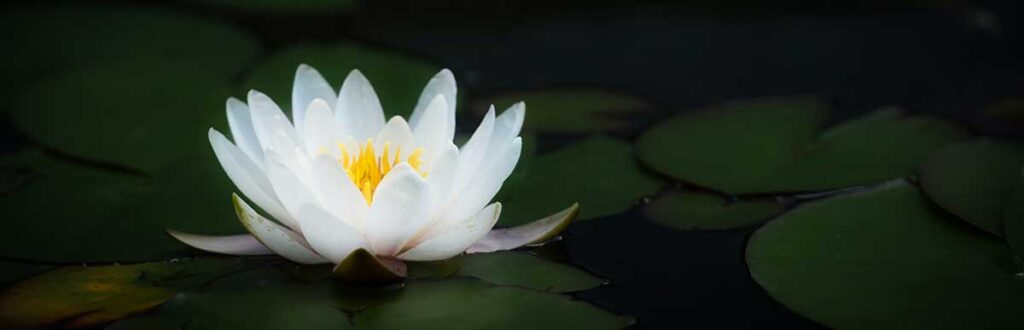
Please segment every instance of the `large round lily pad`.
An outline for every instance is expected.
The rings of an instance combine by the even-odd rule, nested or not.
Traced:
[[[1003,236],[1003,226],[1004,206],[1021,176],[1021,167],[1024,162],[1024,147],[985,139],[980,139],[949,146],[934,154],[924,165],[921,170],[922,187],[929,197],[945,209],[976,226],[997,236]]]
[[[550,292],[569,292],[585,290],[596,287],[602,284],[603,280],[570,265],[544,260],[526,253],[508,251],[468,255],[462,258],[462,264],[456,275],[478,278],[490,283],[500,285],[512,285]]]
[[[721,230],[738,228],[756,224],[780,213],[785,209],[785,205],[775,200],[767,198],[748,199],[731,201],[724,197],[710,193],[694,191],[673,191],[661,195],[642,208],[647,219],[655,223],[669,227],[684,230]]]
[[[609,215],[628,209],[645,196],[652,195],[664,185],[661,181],[645,172],[635,160],[632,147],[626,143],[612,138],[597,136],[533,158],[506,181],[502,191],[497,198],[504,205],[499,222],[499,226],[510,226],[526,223],[557,212],[577,201],[582,209],[577,219],[582,220]]]
[[[3,167],[23,169],[32,173],[31,179],[5,195],[0,202],[6,212],[4,230],[0,232],[0,256],[58,262],[120,262],[164,259],[195,252],[164,234],[166,228],[227,234],[245,232],[233,213],[230,201],[231,184],[223,175],[213,156],[203,152],[175,163],[181,165],[161,172],[151,178],[140,178],[57,159],[38,151],[29,151],[3,158]]]
[[[0,54],[0,69],[7,83],[1,89],[4,96],[17,96],[38,79],[102,63],[116,63],[149,59],[159,59],[183,62],[199,70],[226,76],[240,72],[260,51],[260,46],[249,34],[235,27],[201,17],[170,11],[161,11],[129,6],[98,6],[63,5],[43,7],[7,8],[0,15],[0,33],[5,45],[5,51]],[[180,85],[190,85],[180,80],[166,79],[150,73],[148,68],[137,73],[155,80],[170,80]],[[49,98],[57,99],[68,98],[70,103],[76,101],[74,97],[54,96]],[[151,102],[132,104],[136,107],[146,107]],[[64,90],[53,90],[58,95],[64,95]],[[101,81],[93,81],[89,85],[102,85]],[[167,101],[154,99],[153,103]],[[151,68],[160,73],[160,68]]]
[[[679,115],[645,132],[637,142],[638,153],[642,161],[654,169],[677,179],[731,194],[817,191],[869,184],[910,174],[933,150],[967,136],[963,129],[948,122],[929,117],[904,115],[893,109],[883,109],[821,131],[828,113],[826,104],[815,98],[793,97],[764,99],[729,103]]]
[[[240,86],[243,91],[254,89],[267,94],[285,109],[289,108],[293,82],[297,67],[304,63],[312,66],[320,72],[337,91],[351,70],[358,69],[365,75],[374,88],[386,113],[392,115],[409,115],[417,103],[420,93],[427,83],[442,68],[425,60],[393,51],[352,43],[341,43],[326,45],[303,45],[287,48],[272,55],[250,72],[245,82]]]
[[[226,127],[224,103],[231,90],[227,79],[204,68],[173,62],[156,61],[121,63],[90,68],[38,84],[22,98],[12,111],[14,122],[34,139],[51,148],[87,159],[110,163],[151,172],[157,172],[167,163],[193,150],[208,148],[207,131],[210,127]]]
[[[618,329],[626,327],[634,322],[631,318],[616,315],[584,302],[567,296],[514,287],[493,286],[473,279],[450,279],[441,281],[419,281],[410,283],[390,302],[371,307],[357,315],[353,322],[359,329],[443,329],[450,330],[463,329]]]
[[[635,96],[616,91],[598,89],[576,88],[553,88],[547,89],[520,91],[508,91],[484,95],[476,98],[471,110],[482,116],[490,104],[494,104],[497,109],[504,109],[517,102],[524,101],[528,107],[523,129],[547,133],[574,134],[592,133],[596,131],[605,132],[616,132],[625,130],[639,119],[653,112],[653,107],[647,102]]]
[[[925,196],[912,185],[900,182],[874,191],[836,197],[807,204],[765,225],[750,238],[746,258],[753,278],[775,298],[794,311],[832,328],[859,329],[916,329],[1013,328],[1019,325],[1020,310],[1024,310],[1024,282],[1020,263],[998,239],[974,230],[932,206]]]

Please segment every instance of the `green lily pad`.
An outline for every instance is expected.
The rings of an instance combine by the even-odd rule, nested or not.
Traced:
[[[912,185],[900,181],[873,191],[836,197],[806,204],[765,225],[752,236],[748,244],[746,259],[753,277],[771,296],[798,313],[832,328],[859,329],[926,329],[1013,328],[1019,324],[1020,311],[1024,309],[1024,274],[1020,260],[1012,256],[1002,241],[966,227],[960,221],[933,207],[925,196]]]
[[[0,295],[0,328],[26,328],[59,325],[71,327],[83,327],[101,324],[156,307],[168,300],[174,295],[177,288],[195,286],[212,279],[222,272],[240,267],[248,262],[236,259],[214,259],[177,262],[165,262],[118,266],[67,266],[27,279],[5,289]]]
[[[1004,220],[1005,220],[1004,237],[1008,243],[1020,257],[1024,258],[1024,177],[1017,184],[1013,192],[1007,199],[1005,203]]]
[[[557,293],[580,291],[593,288],[601,285],[603,280],[570,265],[544,260],[529,254],[518,252],[494,252],[496,253],[473,254],[463,257],[462,265],[457,274],[461,276],[474,277],[493,284],[507,286],[516,286]]]
[[[963,129],[951,123],[930,117],[902,115],[898,110],[883,109],[821,131],[827,115],[827,106],[819,99],[804,97],[761,99],[729,103],[697,111],[683,113],[647,131],[638,139],[637,148],[641,160],[653,169],[680,180],[732,194],[818,191],[870,184],[908,175],[935,149],[968,136]]]
[[[176,164],[183,164],[148,179],[129,176],[56,159],[37,150],[4,157],[1,165],[31,171],[35,177],[6,195],[0,202],[7,214],[4,231],[0,231],[0,256],[24,259],[58,262],[121,262],[150,260],[188,255],[195,252],[164,234],[166,228],[227,234],[240,233],[245,231],[235,218],[230,200],[231,184],[222,174],[212,155],[188,157]]]
[[[356,327],[362,329],[444,329],[448,330],[463,329],[621,329],[633,324],[632,318],[619,316],[568,296],[514,287],[493,286],[477,280],[464,278],[439,281],[418,281],[409,283],[392,301],[370,307],[356,316],[353,321]]]
[[[731,201],[726,198],[716,194],[694,191],[675,191],[666,193],[644,206],[643,211],[647,219],[655,223],[672,228],[683,230],[720,230],[740,228],[759,223],[781,213],[785,210],[785,205],[775,200],[767,198],[760,198]]]
[[[560,211],[568,205],[579,202],[581,209],[578,221],[614,214],[630,208],[642,198],[658,191],[665,184],[645,172],[635,160],[632,147],[625,142],[604,136],[596,136],[549,153],[536,156],[517,173],[507,180],[497,199],[503,202],[504,207],[499,222],[499,226],[512,226],[526,223]]]
[[[547,133],[580,134],[599,132],[614,132],[626,130],[640,118],[653,113],[653,107],[646,101],[632,95],[610,90],[575,88],[555,88],[550,89],[523,91],[508,91],[477,97],[471,110],[482,116],[490,104],[494,104],[497,109],[504,109],[513,104],[522,101],[528,106],[524,124],[524,129]]]
[[[24,89],[40,79],[98,64],[155,59],[171,60],[188,64],[195,71],[205,71],[221,76],[233,75],[247,66],[260,52],[261,48],[251,35],[230,25],[187,14],[127,6],[96,6],[63,5],[45,7],[7,8],[0,16],[0,34],[5,42],[5,50],[0,57],[0,69],[8,83],[2,88],[5,97],[20,96]],[[154,80],[169,80],[177,86],[187,86],[201,81],[165,78],[152,74],[150,70],[163,71],[155,66],[135,72],[140,75]],[[127,105],[136,108],[144,108],[167,100],[154,99],[147,102]],[[73,97],[51,97],[46,99],[67,99],[71,102],[81,101]],[[92,81],[87,85],[103,85],[105,81]],[[64,90],[51,90],[63,96]],[[112,97],[112,93],[104,93],[102,97]],[[114,97],[114,101],[129,101]],[[171,99],[182,97],[168,95]]]
[[[1003,236],[1003,226],[1004,206],[1015,185],[1019,180],[1021,167],[1024,162],[1024,147],[999,142],[987,139],[981,139],[952,145],[937,152],[923,165],[920,175],[923,189],[931,199],[948,211],[984,230],[998,236]]]
[[[357,7],[360,1],[355,0],[254,0],[244,1],[222,0],[190,0],[194,3],[261,13],[268,13],[291,14],[331,13],[349,11]]]
[[[14,122],[34,139],[51,148],[80,157],[153,172],[159,171],[165,164],[180,157],[183,151],[209,148],[206,131],[211,127],[227,127],[223,104],[231,89],[226,79],[203,68],[166,62],[131,62],[90,68],[38,84],[11,111]]]
[[[341,43],[328,45],[303,45],[291,47],[274,54],[268,59],[251,71],[245,83],[240,86],[245,90],[254,89],[269,95],[284,109],[289,108],[292,85],[297,67],[303,63],[313,66],[337,89],[352,69],[359,69],[372,84],[386,113],[390,115],[408,115],[413,109],[421,92],[431,77],[442,69],[438,66],[418,58],[396,52],[353,43]]]

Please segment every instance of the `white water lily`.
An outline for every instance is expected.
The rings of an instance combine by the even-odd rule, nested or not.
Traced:
[[[501,212],[501,203],[489,204],[519,160],[522,142],[519,136],[525,113],[525,105],[520,102],[496,117],[493,105],[469,140],[460,148],[454,144],[456,87],[452,72],[443,69],[427,83],[408,121],[398,115],[386,121],[380,102],[369,81],[356,69],[349,74],[337,94],[316,69],[302,64],[297,70],[292,95],[292,121],[268,96],[256,91],[248,92],[248,104],[233,98],[227,100],[227,116],[234,144],[214,128],[209,131],[209,140],[222,167],[240,192],[276,222],[263,217],[238,196],[232,196],[239,218],[252,235],[208,236],[169,231],[171,235],[186,244],[202,250],[233,255],[277,254],[301,264],[341,263],[356,252],[367,252],[388,263],[443,260],[460,254],[512,249],[551,238],[575,216],[576,207],[533,223],[513,228],[492,230]]]

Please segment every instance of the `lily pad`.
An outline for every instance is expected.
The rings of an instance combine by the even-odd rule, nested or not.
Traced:
[[[165,262],[118,266],[67,266],[27,279],[7,288],[0,293],[0,328],[23,328],[59,325],[71,327],[83,327],[101,324],[156,307],[168,300],[175,294],[176,289],[185,286],[194,286],[213,278],[222,272],[246,264],[241,259],[211,259],[180,262]]]
[[[1003,236],[1003,226],[1004,206],[1020,177],[1021,166],[1024,162],[1024,147],[999,142],[987,139],[980,139],[949,146],[934,154],[923,166],[920,173],[923,190],[941,207],[974,225],[997,236]]]
[[[933,151],[947,144],[967,137],[965,130],[951,123],[930,117],[904,115],[893,109],[883,109],[821,131],[827,115],[827,105],[819,99],[805,97],[759,99],[729,103],[679,115],[645,132],[637,141],[637,150],[641,160],[653,169],[680,180],[732,194],[821,191],[869,184],[908,175]]]
[[[561,293],[579,291],[593,288],[602,284],[603,280],[571,265],[544,260],[529,254],[518,252],[494,252],[496,253],[474,254],[468,255],[462,258],[462,265],[457,274],[461,276],[474,277],[496,285],[516,286],[549,292]]]
[[[110,163],[150,172],[159,171],[165,164],[180,157],[181,152],[208,148],[206,131],[211,127],[227,127],[223,104],[231,89],[226,79],[204,68],[167,62],[130,62],[90,68],[38,84],[13,109],[12,116],[16,125],[25,131],[34,139],[51,148],[83,158]]]
[[[292,85],[297,67],[304,63],[314,67],[338,90],[340,85],[352,69],[359,69],[373,85],[386,114],[407,116],[413,109],[424,86],[442,68],[424,60],[396,52],[353,43],[341,43],[328,45],[303,45],[291,47],[278,52],[251,71],[245,83],[241,85],[245,90],[254,89],[269,95],[280,105],[290,104]]]
[[[536,156],[515,175],[509,178],[497,198],[505,205],[499,221],[499,226],[512,226],[526,223],[560,211],[577,201],[581,208],[578,220],[584,220],[613,214],[630,208],[642,198],[658,191],[665,184],[645,172],[635,160],[632,146],[619,140],[602,136],[596,136],[549,153]]]
[[[229,234],[245,232],[233,214],[230,198],[232,188],[226,178],[221,178],[220,170],[212,156],[182,159],[181,167],[162,172],[150,179],[135,177],[56,159],[37,150],[4,157],[2,165],[31,171],[35,177],[20,187],[6,194],[0,203],[7,212],[4,231],[0,231],[0,256],[56,262],[120,262],[150,260],[188,255],[195,252],[165,235],[163,229],[168,228]]]
[[[794,311],[832,328],[865,329],[926,329],[1013,328],[1019,324],[1020,311],[1024,309],[1024,284],[1020,263],[998,239],[971,229],[958,220],[933,207],[925,196],[911,184],[898,182],[873,191],[836,197],[806,204],[767,224],[754,234],[748,244],[746,259],[753,277],[770,295]]]
[[[493,286],[474,279],[449,279],[441,281],[419,281],[410,283],[390,302],[370,307],[356,316],[353,321],[357,328],[365,329],[533,329],[621,329],[633,324],[632,318],[619,316],[568,296],[514,287]]]
[[[188,14],[127,6],[96,6],[63,5],[43,7],[7,8],[0,16],[0,34],[5,42],[5,50],[0,57],[0,70],[8,82],[2,92],[7,96],[18,96],[28,86],[42,78],[99,64],[156,59],[170,60],[186,63],[197,71],[205,71],[221,76],[230,76],[240,71],[259,54],[261,48],[251,35],[235,27]],[[156,80],[168,80],[180,86],[198,82],[190,79],[188,83],[152,74],[149,70],[163,71],[159,68],[151,67],[135,73]],[[129,105],[137,108],[166,100],[156,99]],[[104,81],[92,81],[88,85],[104,85]],[[66,97],[47,97],[59,100]],[[74,98],[66,98],[71,102],[78,101]],[[65,93],[62,89],[52,93]],[[109,92],[102,97],[112,97]]]
[[[672,228],[683,230],[720,230],[740,228],[759,223],[781,213],[785,210],[785,205],[775,200],[767,198],[760,198],[737,200],[732,201],[722,196],[710,193],[694,191],[674,191],[663,194],[650,203],[644,206],[643,211],[647,219],[655,223]]]
[[[619,132],[627,129],[641,117],[649,115],[653,112],[653,107],[646,101],[635,96],[616,91],[596,89],[576,88],[555,88],[549,89],[522,91],[508,91],[477,97],[471,110],[482,116],[490,104],[494,104],[497,109],[504,109],[513,104],[522,101],[528,106],[523,129],[546,133],[583,134],[597,132]]]

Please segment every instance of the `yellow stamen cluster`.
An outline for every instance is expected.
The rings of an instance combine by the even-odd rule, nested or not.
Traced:
[[[390,143],[385,143],[379,156],[375,151],[372,139],[368,139],[364,146],[354,154],[349,152],[343,144],[337,144],[341,152],[338,162],[346,171],[348,175],[356,186],[361,192],[368,203],[372,203],[373,193],[384,177],[396,166],[403,161],[400,157],[402,148],[398,147],[394,151],[394,155],[390,154]],[[415,170],[425,177],[426,173],[420,172],[422,148],[417,148],[404,160]]]

